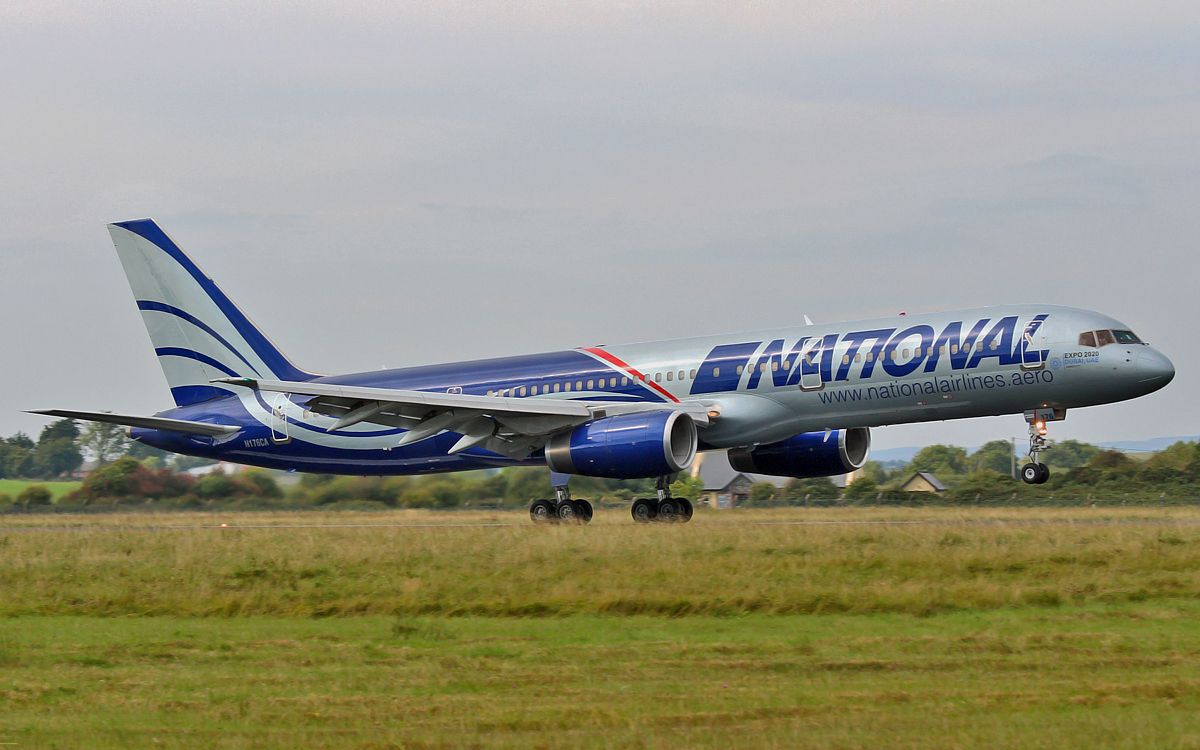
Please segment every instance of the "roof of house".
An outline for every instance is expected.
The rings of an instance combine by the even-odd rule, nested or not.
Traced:
[[[727,453],[723,451],[709,451],[698,454],[693,467],[692,476],[699,476],[703,482],[704,491],[718,491],[726,488],[735,481],[738,476],[745,476],[751,483],[768,482],[778,487],[782,487],[788,482],[790,478],[767,475],[739,472],[730,465]]]
[[[943,491],[947,488],[936,476],[928,472],[918,471],[911,476],[902,486],[907,486],[915,479],[919,477],[923,479],[927,482],[937,491]]]

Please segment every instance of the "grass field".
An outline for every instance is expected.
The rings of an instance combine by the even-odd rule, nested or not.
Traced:
[[[632,526],[621,513],[603,514],[592,527],[534,528],[514,514],[269,514],[5,518],[0,538],[4,577],[0,598],[0,742],[22,747],[562,747],[1200,747],[1200,513],[1189,510],[957,511],[920,509],[701,513],[690,526]]]
[[[82,485],[80,481],[48,481],[30,480],[0,479],[0,494],[6,495],[15,500],[22,491],[31,485],[40,485],[46,488],[51,494],[52,499],[56,501],[64,495],[77,489]]]

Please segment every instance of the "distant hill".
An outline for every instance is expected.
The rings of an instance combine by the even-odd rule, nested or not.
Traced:
[[[1186,441],[1195,442],[1200,441],[1200,434],[1191,436],[1175,436],[1159,437],[1141,440],[1115,441],[1104,441],[1095,443],[1098,447],[1125,452],[1153,452],[1160,451],[1179,441]],[[908,446],[871,451],[870,459],[885,465],[900,465],[907,464],[923,446]],[[978,446],[966,447],[967,452],[973,452]],[[1018,443],[1018,452],[1024,447]]]
[[[1160,451],[1179,441],[1194,442],[1200,441],[1200,436],[1187,436],[1160,437],[1137,441],[1111,441],[1095,443],[1099,446],[1119,451],[1138,452],[1151,452]]]

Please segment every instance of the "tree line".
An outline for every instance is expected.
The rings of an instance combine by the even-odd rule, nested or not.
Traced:
[[[165,509],[244,508],[524,508],[534,498],[552,496],[548,469],[532,467],[418,477],[353,477],[304,474],[284,487],[271,472],[253,469],[228,474],[219,470],[195,477],[184,470],[210,461],[169,454],[126,439],[120,426],[90,423],[82,429],[70,419],[47,424],[36,441],[21,433],[0,441],[0,478],[38,480],[70,477],[88,459],[96,465],[78,488],[52,503],[50,491],[38,485],[27,486],[13,498],[0,494],[0,509],[20,510],[53,507],[60,510],[136,506]],[[906,464],[892,469],[872,461],[842,490],[830,478],[794,479],[781,483],[761,481],[753,485],[747,504],[754,506],[858,504],[1014,504],[1146,502],[1196,502],[1195,490],[1200,484],[1200,444],[1181,442],[1142,460],[1073,440],[1059,442],[1042,456],[1054,471],[1048,484],[1032,486],[1011,478],[1016,459],[1011,442],[998,439],[970,452],[958,446],[934,445],[923,448]],[[654,493],[654,480],[611,480],[576,476],[571,483],[572,494],[602,506],[623,504]],[[935,475],[948,489],[936,495],[902,491],[901,486],[919,470]],[[705,488],[700,478],[680,475],[671,485],[671,494],[699,501]]]

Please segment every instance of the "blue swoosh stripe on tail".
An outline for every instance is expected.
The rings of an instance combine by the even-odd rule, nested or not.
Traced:
[[[246,364],[254,374],[261,377],[261,373],[227,340],[206,323],[187,312],[178,308],[161,302],[146,300],[137,300],[137,305],[139,309],[166,313],[182,319],[192,324],[207,333],[224,346],[239,359]],[[239,373],[229,372],[229,375],[236,377],[245,373]]]

